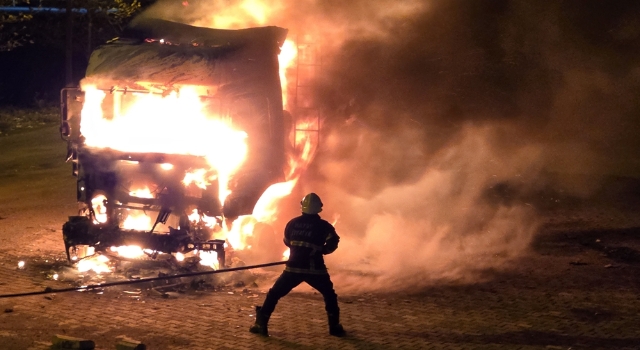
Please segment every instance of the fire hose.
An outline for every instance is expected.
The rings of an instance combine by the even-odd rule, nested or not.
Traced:
[[[90,290],[120,285],[125,285],[148,282],[184,277],[190,277],[194,276],[215,274],[229,272],[254,269],[285,264],[288,261],[280,261],[254,265],[243,266],[217,270],[196,272],[147,278],[95,284],[85,286],[56,289],[46,287],[43,291],[39,291],[11,294],[6,294],[0,295],[0,299],[27,296],[48,294],[55,293],[60,293],[73,291]]]

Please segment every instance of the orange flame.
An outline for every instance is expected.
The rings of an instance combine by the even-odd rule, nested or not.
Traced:
[[[316,139],[312,137],[303,137],[299,139],[301,143],[297,154],[291,154],[289,160],[290,170],[287,175],[288,181],[274,184],[269,187],[261,196],[255,206],[251,216],[245,216],[238,219],[232,227],[231,231],[226,232],[226,238],[234,249],[244,249],[249,236],[252,236],[255,225],[259,222],[270,224],[274,224],[277,214],[280,201],[290,195],[295,187],[302,173],[308,166],[312,160],[314,153],[312,152],[317,146]]]
[[[218,174],[220,199],[222,203],[229,193],[227,187],[229,178],[245,160],[247,153],[246,132],[233,129],[229,121],[222,120],[219,116],[207,113],[195,87],[185,86],[181,88],[179,94],[174,91],[165,97],[150,93],[128,92],[132,101],[125,106],[123,103],[114,103],[113,118],[105,118],[102,106],[106,96],[105,92],[91,85],[83,86],[85,93],[85,101],[82,111],[81,131],[87,145],[91,147],[108,148],[124,152],[157,153],[193,155],[205,157],[209,164]],[[115,92],[113,98],[117,100],[125,96],[120,92]],[[206,179],[197,180],[198,186],[206,186]]]
[[[195,87],[183,86],[179,93],[173,92],[164,98],[151,94],[131,92],[136,101],[127,110],[113,111],[113,119],[104,118],[101,105],[107,95],[93,86],[84,86],[85,102],[82,114],[81,132],[86,138],[86,144],[95,147],[106,147],[127,152],[153,152],[205,156],[217,176],[221,204],[230,193],[227,187],[229,178],[245,160],[247,151],[246,133],[237,130],[217,116],[205,113]],[[230,228],[223,228],[224,237],[234,249],[249,249],[248,238],[252,235],[255,224],[259,222],[273,223],[278,212],[278,205],[281,200],[292,193],[302,173],[312,160],[318,145],[319,119],[314,118],[297,122],[290,139],[295,149],[289,158],[285,182],[274,184],[267,189],[258,201],[251,215],[238,218]],[[234,29],[264,25],[284,5],[279,2],[268,3],[260,0],[242,0],[232,5],[222,8],[206,20],[189,24],[213,28]],[[296,89],[290,89],[299,48],[294,40],[285,40],[279,54],[280,78],[283,94],[283,104],[286,109],[295,111],[296,106],[290,105],[294,100],[288,93]],[[212,173],[205,169],[197,169],[186,174],[183,183],[187,186],[193,184],[200,188],[207,188],[215,178],[206,177]],[[203,222],[210,227],[216,226],[219,220],[202,215],[195,211],[188,218],[195,222]],[[200,253],[201,263],[213,267],[217,262],[217,256]],[[172,169],[172,164],[162,164],[163,169]],[[214,152],[218,149],[225,149],[225,152]],[[175,115],[181,115],[180,120],[176,120]]]
[[[111,272],[111,269],[107,263],[109,262],[109,258],[103,255],[93,255],[93,256],[80,260],[76,266],[79,272],[86,272],[91,270],[98,274],[102,273]]]
[[[132,259],[140,257],[144,255],[145,251],[141,247],[134,245],[125,245],[127,246],[112,247],[110,248],[111,252],[117,253],[120,256],[126,258]]]
[[[91,201],[95,217],[94,223],[96,224],[105,223],[107,220],[107,210],[105,204],[104,204],[107,199],[102,193],[93,197]]]
[[[284,5],[280,2],[269,2],[262,0],[240,0],[242,1],[227,2],[222,6],[218,7],[212,15],[206,19],[191,23],[193,25],[213,28],[230,29],[237,29],[265,25],[273,13],[279,13]]]
[[[192,171],[185,174],[185,178],[183,180],[183,185],[187,186],[192,183],[198,187],[202,189],[206,189],[210,184],[206,176],[207,170],[205,169],[198,169],[193,171]]]
[[[281,84],[283,92],[283,105],[288,109],[288,97],[287,90],[289,86],[289,81],[287,77],[287,72],[291,69],[295,62],[297,55],[297,46],[294,41],[287,39],[284,43],[278,56],[279,66],[279,72]]]
[[[215,251],[199,251],[198,255],[200,259],[200,265],[207,266],[208,266],[215,270],[219,268],[219,264],[217,254]]]

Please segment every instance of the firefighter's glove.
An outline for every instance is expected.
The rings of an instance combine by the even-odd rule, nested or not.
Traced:
[[[338,247],[338,241],[336,240],[334,241],[327,241],[323,247],[322,249],[322,253],[323,255],[327,255],[333,253]]]

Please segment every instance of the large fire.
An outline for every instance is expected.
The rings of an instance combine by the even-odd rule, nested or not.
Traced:
[[[202,156],[206,158],[209,164],[217,172],[221,202],[229,193],[227,186],[229,177],[244,161],[247,153],[246,132],[239,130],[235,130],[229,122],[216,115],[208,113],[194,86],[183,86],[178,93],[174,91],[167,96],[146,92],[127,92],[129,101],[126,107],[118,103],[114,103],[112,118],[105,118],[102,105],[107,93],[92,86],[82,86],[85,93],[85,102],[83,107],[81,129],[86,145],[99,148],[109,148],[120,151],[142,153],[148,152]],[[203,188],[208,182],[205,169],[201,169],[187,175],[186,183],[194,182]]]
[[[102,106],[108,94],[92,85],[81,86],[85,93],[81,122],[81,131],[87,146],[98,148],[108,148],[123,152],[178,154],[205,157],[210,169],[193,169],[187,173],[182,181],[185,187],[192,186],[205,189],[215,183],[217,187],[221,204],[230,193],[228,181],[247,158],[247,133],[233,125],[232,121],[210,112],[200,96],[198,87],[185,85],[165,95],[150,92],[128,91],[114,91],[113,110],[105,112]],[[266,190],[257,203],[251,215],[238,217],[232,225],[223,225],[217,218],[209,217],[195,210],[189,216],[190,221],[212,227],[218,226],[217,234],[234,250],[251,249],[249,239],[254,233],[254,228],[257,223],[273,224],[277,215],[279,201],[291,194],[301,174],[311,161],[318,142],[319,119],[314,117],[309,119],[297,118],[290,138],[294,149],[288,160],[289,171],[285,175],[286,182],[274,184]],[[293,40],[287,40],[283,45],[279,56],[280,74],[285,109],[294,110],[291,84],[296,83],[295,66],[299,48]],[[123,229],[148,230],[153,224],[153,218],[140,210],[131,210],[122,224]],[[112,247],[111,251],[127,258],[134,258],[150,253],[136,246]],[[106,219],[104,207],[106,199],[102,194],[92,199],[96,222],[103,223]],[[109,271],[106,258],[83,260],[82,270]],[[195,251],[190,253],[200,258],[200,263],[214,268],[219,268],[215,252]],[[129,196],[141,198],[155,198],[147,185],[139,188],[129,189]],[[160,167],[168,171],[174,168],[174,164],[164,163]],[[250,6],[252,18],[256,16],[256,6]],[[183,254],[175,253],[176,260],[185,259]],[[126,103],[122,102],[124,94],[128,94]],[[289,255],[287,249],[283,254],[283,260]],[[102,266],[91,267],[92,263]],[[233,21],[235,28],[239,24]]]

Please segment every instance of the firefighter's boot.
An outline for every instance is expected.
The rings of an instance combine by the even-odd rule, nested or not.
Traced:
[[[346,332],[341,324],[340,325],[339,318],[339,314],[328,314],[329,327],[329,331],[330,335],[338,337],[342,337],[346,336]]]
[[[262,311],[262,306],[256,306],[256,319],[255,324],[250,327],[250,332],[255,334],[259,334],[267,337],[269,336],[268,331],[268,322],[271,315],[265,315]]]

